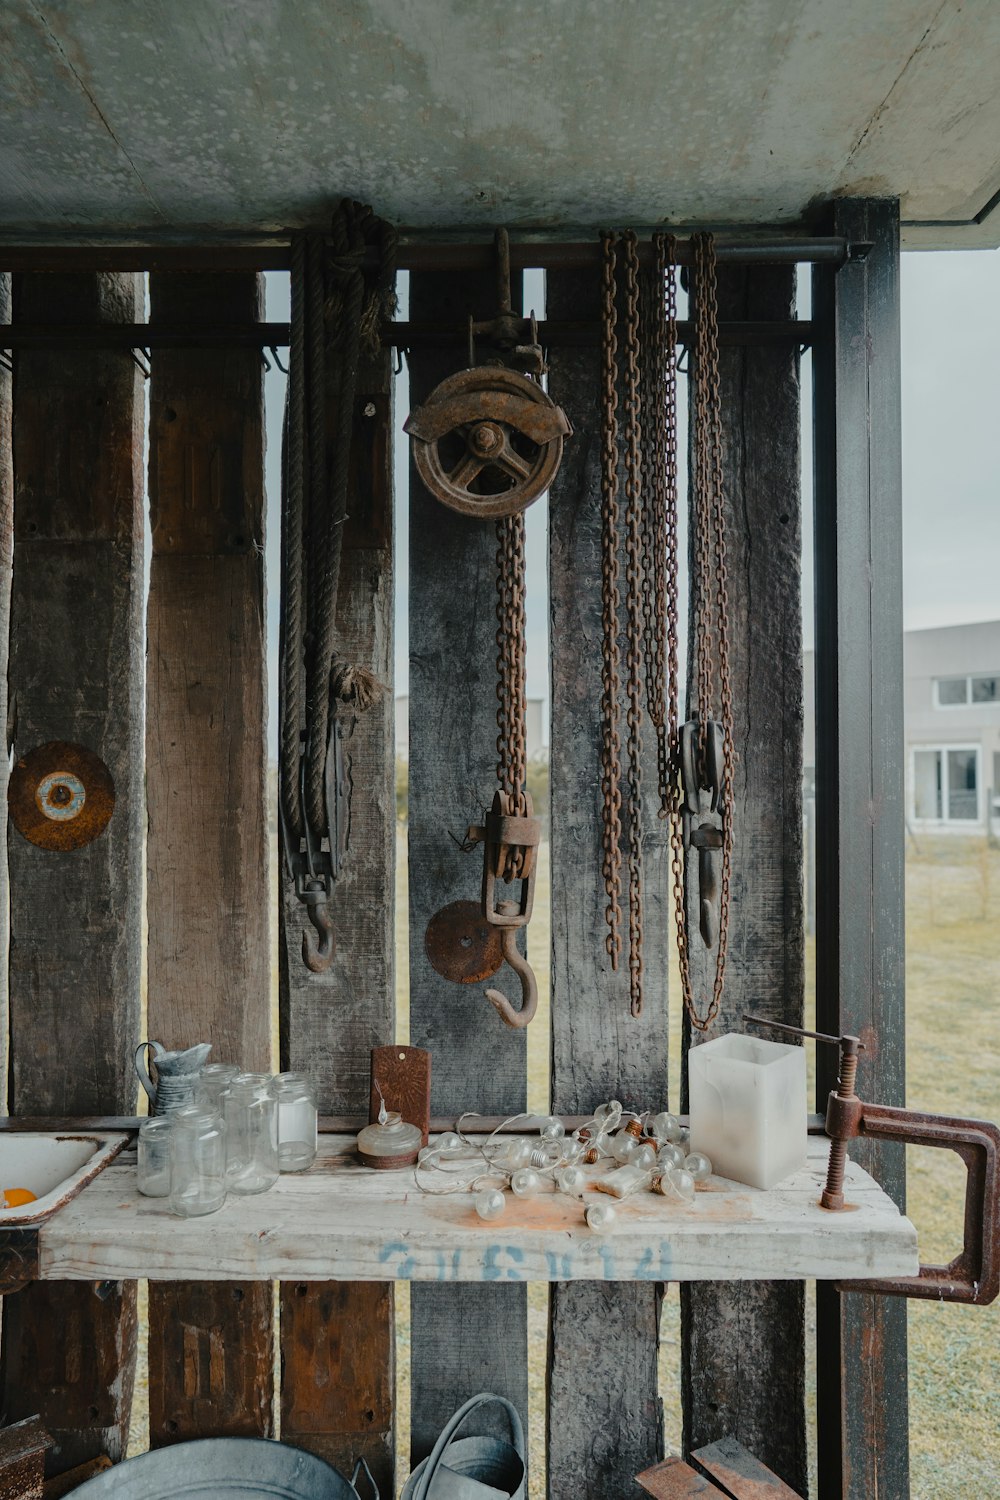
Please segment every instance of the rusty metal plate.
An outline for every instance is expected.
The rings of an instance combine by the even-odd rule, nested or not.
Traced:
[[[678,1457],[670,1457],[636,1476],[636,1481],[642,1489],[656,1500],[697,1500],[724,1500],[724,1493],[706,1477],[697,1473],[686,1463]]]
[[[20,758],[12,771],[8,789],[8,804],[11,820],[22,835],[38,847],[59,851],[71,851],[90,843],[102,833],[111,818],[115,804],[115,787],[110,771],[96,754],[77,744],[56,741],[41,745]]]
[[[430,919],[425,934],[425,950],[432,967],[443,977],[455,983],[479,983],[495,975],[503,965],[502,937],[499,929],[489,924],[483,915],[480,902],[464,900],[452,903],[439,911]]]
[[[693,1451],[690,1456],[692,1463],[719,1485],[723,1493],[735,1500],[802,1500],[802,1497],[744,1447],[734,1437],[726,1437],[718,1441]]]
[[[431,1053],[426,1049],[400,1044],[372,1048],[369,1112],[369,1123],[377,1122],[382,1101],[388,1111],[398,1111],[403,1120],[421,1128],[424,1146],[428,1143],[430,1125]]]

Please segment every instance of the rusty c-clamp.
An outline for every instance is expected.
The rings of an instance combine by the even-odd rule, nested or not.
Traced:
[[[536,873],[536,853],[541,834],[539,819],[534,817],[530,794],[525,793],[526,810],[523,815],[511,814],[508,794],[498,791],[482,825],[471,825],[467,831],[466,848],[482,842],[484,851],[481,909],[486,923],[503,929],[502,956],[520,979],[522,995],[521,1007],[518,1011],[498,989],[486,990],[487,997],[507,1025],[519,1029],[528,1026],[537,1008],[537,985],[532,969],[517,947],[517,931],[527,926],[532,913]],[[496,900],[497,880],[520,882],[519,900]]]
[[[722,723],[710,719],[702,725],[696,717],[682,725],[680,730],[683,830],[684,847],[698,850],[699,928],[706,947],[713,948],[717,942],[719,926],[719,884],[717,862],[723,843],[722,816],[723,802],[724,733]]]
[[[831,1141],[827,1178],[819,1204],[830,1212],[845,1209],[843,1185],[849,1141],[861,1138],[952,1149],[965,1161],[967,1173],[962,1252],[947,1265],[921,1265],[916,1276],[873,1280],[853,1280],[836,1283],[841,1292],[865,1292],[979,1305],[991,1304],[1000,1292],[1000,1129],[990,1122],[948,1117],[861,1101],[854,1088],[859,1056],[864,1047],[857,1037],[846,1035],[836,1038],[747,1015],[745,1021],[839,1045],[841,1057],[837,1088],[829,1094],[825,1130]]]

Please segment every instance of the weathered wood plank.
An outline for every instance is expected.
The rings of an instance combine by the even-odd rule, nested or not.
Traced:
[[[142,770],[142,395],[140,374],[127,352],[62,352],[18,354],[13,438],[16,527],[10,639],[8,733],[15,757],[53,739],[80,743],[100,755],[114,778],[117,805],[108,827],[93,843],[68,854],[39,849],[11,830],[8,850],[11,892],[9,982],[9,1108],[21,1114],[82,1114],[133,1109],[135,1090],[130,1057],[139,1015]],[[61,1472],[103,1451],[124,1456],[136,1355],[135,1287],[118,1283],[103,1302],[88,1288],[29,1287],[5,1308],[5,1410],[9,1421],[38,1413],[57,1442],[47,1457],[48,1472]],[[56,324],[133,322],[142,306],[138,276],[15,277],[15,317]]]
[[[456,899],[478,899],[482,854],[465,855],[459,849],[469,823],[478,823],[494,792],[496,763],[495,628],[495,525],[454,515],[425,492],[411,464],[410,499],[410,612],[409,863],[410,1040],[432,1051],[433,1111],[456,1114],[470,1107],[496,1114],[523,1110],[526,1098],[525,1035],[505,1027],[478,987],[450,984],[432,970],[423,947],[426,927],[434,913]],[[426,1455],[447,1418],[466,1398],[485,1388],[506,1396],[525,1414],[527,1405],[525,1289],[496,1285],[473,1289],[419,1287],[412,1293],[412,1453],[415,1461]],[[426,274],[411,276],[410,313],[414,319],[453,321],[493,316],[496,292],[492,276]],[[416,406],[456,365],[454,353],[422,352],[411,357],[411,405]]]
[[[307,1173],[283,1175],[269,1194],[233,1199],[216,1215],[181,1221],[137,1193],[131,1162],[114,1163],[39,1231],[40,1272],[43,1278],[148,1274],[152,1279],[285,1277],[291,1281],[411,1280],[436,1282],[441,1293],[465,1297],[457,1282],[593,1281],[595,1300],[613,1304],[616,1280],[642,1282],[763,1278],[861,1277],[913,1274],[916,1269],[915,1231],[872,1179],[852,1163],[847,1180],[853,1212],[832,1217],[818,1208],[818,1189],[825,1169],[828,1141],[811,1137],[806,1167],[766,1193],[716,1179],[688,1205],[676,1205],[655,1194],[639,1194],[621,1205],[612,1231],[599,1237],[584,1225],[581,1203],[550,1191],[529,1202],[509,1201],[503,1219],[490,1225],[479,1220],[465,1194],[434,1196],[416,1191],[411,1171],[373,1173],[360,1166],[351,1136],[322,1136],[318,1164]],[[484,1376],[503,1354],[488,1346],[480,1352]],[[639,1305],[626,1288],[620,1293],[625,1310]],[[655,1338],[655,1321],[645,1313],[648,1339]],[[586,1201],[610,1201],[594,1193]]]
[[[393,735],[393,498],[391,452],[391,372],[388,356],[362,361],[358,377],[351,485],[338,592],[338,647],[347,659],[370,668],[387,687],[386,697],[355,721],[345,745],[349,791],[348,854],[330,906],[337,942],[337,957],[325,974],[311,974],[301,960],[301,937],[305,913],[282,861],[279,954],[282,1064],[311,1078],[322,1111],[367,1114],[370,1051],[393,1039],[395,1023],[395,809]],[[364,1455],[383,1495],[393,1493],[395,1452],[393,1290],[384,1284],[284,1283],[281,1288],[281,1440],[310,1449],[349,1475],[357,1458]]]
[[[0,361],[0,721],[6,737],[5,746],[9,748],[10,736],[8,725],[8,668],[13,547],[13,511],[14,489],[12,441],[12,375],[6,363]],[[0,943],[7,944],[9,889],[7,850],[8,820],[4,816],[0,821]],[[11,276],[0,272],[0,323],[11,322]],[[8,1029],[5,1025],[0,1043],[0,1076],[4,1081],[4,1096],[6,1100]],[[9,768],[7,755],[0,757],[0,794],[5,805]],[[6,1012],[8,985],[6,965],[0,971],[0,1003]]]
[[[903,712],[899,271],[899,221],[896,201],[842,200],[833,205],[836,230],[874,244],[867,259],[814,279],[814,311],[827,333],[815,356],[817,912],[816,926],[817,1024],[824,1032],[854,1032],[865,1042],[856,1087],[863,1098],[895,1106],[905,1103]],[[909,1492],[906,1305],[901,1299],[842,1294],[825,1285],[817,1291],[819,1462],[821,1500],[856,1500],[876,1494],[904,1500]],[[905,1204],[905,1152],[898,1144],[860,1142],[857,1155],[901,1207]],[[822,1109],[835,1080],[836,1060],[821,1050],[816,1077]]]
[[[722,350],[720,365],[731,632],[734,738],[738,756],[735,779],[732,911],[726,980],[721,1011],[709,1036],[741,1029],[747,1011],[796,1025],[803,1024],[804,932],[802,893],[802,638],[800,560],[801,536],[798,357],[791,349]],[[803,1287],[775,1283],[686,1287],[682,1293],[682,1383],[687,1451],[732,1434],[800,1493],[806,1488]],[[722,269],[719,278],[719,317],[780,318],[794,316],[794,268]],[[691,969],[696,998],[711,994],[716,958],[700,941],[694,918]],[[686,1045],[694,1040],[687,1024]]]
[[[665,826],[656,819],[655,755],[648,725],[645,740],[645,1003],[640,1018],[630,1016],[628,963],[612,974],[604,945],[600,752],[601,651],[600,358],[598,349],[552,351],[549,390],[567,411],[575,429],[549,497],[551,684],[550,800],[552,893],[552,1103],[557,1112],[586,1113],[611,1096],[638,1108],[661,1108],[667,1103],[667,1031],[668,851]],[[658,1329],[663,1286],[606,1288],[601,1286],[555,1285],[550,1298],[548,1490],[553,1499],[635,1493],[634,1475],[662,1455],[662,1412],[657,1390]],[[598,277],[588,273],[549,273],[546,308],[551,318],[598,316]]]
[[[256,351],[156,352],[151,383],[150,498],[153,545],[148,612],[147,797],[148,805],[148,1030],[168,1048],[211,1040],[214,1059],[265,1071],[270,1065],[264,626],[262,365]],[[273,1345],[271,1288],[217,1284],[211,1287],[150,1288],[150,1438],[153,1446],[212,1433],[268,1434],[272,1428]],[[185,322],[248,323],[262,312],[262,282],[254,275],[152,276],[151,318]]]

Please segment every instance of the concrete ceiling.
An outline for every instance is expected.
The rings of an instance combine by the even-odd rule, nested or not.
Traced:
[[[556,230],[603,224],[736,225],[794,223],[832,194],[899,195],[910,246],[970,248],[1000,243],[1000,119],[1000,5],[991,0],[501,0],[4,0],[0,12],[0,224],[6,239],[71,232],[268,230],[324,221],[333,200],[347,193],[406,226],[482,229],[496,224]]]

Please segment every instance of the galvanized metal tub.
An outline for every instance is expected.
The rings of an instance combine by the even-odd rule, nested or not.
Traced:
[[[291,1500],[360,1500],[355,1483],[363,1471],[375,1500],[379,1500],[379,1492],[363,1460],[359,1460],[350,1482],[331,1466],[314,1455],[278,1442],[263,1439],[213,1438],[180,1443],[133,1458],[104,1471],[71,1493],[87,1500],[174,1500],[193,1495],[224,1495],[233,1500],[261,1500],[262,1496]]]

